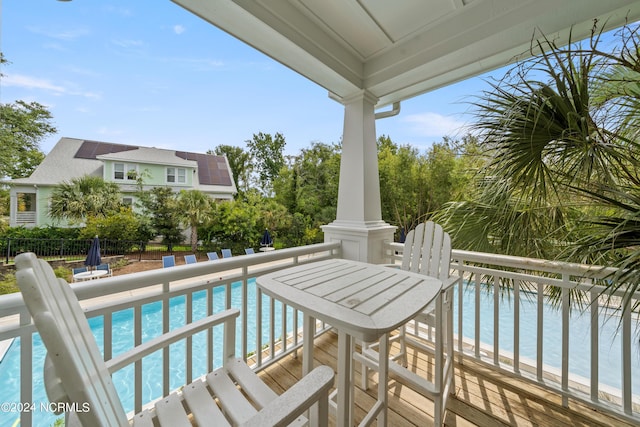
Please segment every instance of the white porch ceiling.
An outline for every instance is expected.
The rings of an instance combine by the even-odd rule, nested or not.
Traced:
[[[503,66],[527,55],[533,39],[542,35],[563,42],[571,29],[573,41],[588,37],[595,19],[605,23],[608,30],[640,19],[640,0],[285,0],[171,0],[327,89],[331,95],[339,99],[366,90],[378,98],[378,107],[406,99]]]

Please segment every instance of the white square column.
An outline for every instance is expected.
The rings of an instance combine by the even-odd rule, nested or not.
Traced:
[[[375,106],[377,99],[364,90],[341,100],[345,108],[338,200],[336,221],[322,227],[326,242],[340,241],[342,245],[342,258],[374,263],[386,262],[383,250],[383,242],[393,240],[395,228],[382,220],[375,124]]]

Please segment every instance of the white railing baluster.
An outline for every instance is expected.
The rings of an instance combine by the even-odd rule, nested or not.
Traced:
[[[262,337],[263,323],[262,325],[263,309],[262,305],[263,295],[261,289],[257,287],[256,294],[256,349],[257,355],[256,362],[258,366],[261,366],[263,361],[262,358]]]
[[[134,411],[137,413],[141,411],[143,403],[142,398],[142,360],[134,361]],[[142,318],[141,314],[142,308],[139,304],[133,307],[134,311],[134,346],[140,345],[142,341]]]
[[[20,373],[21,377],[20,388],[20,396],[21,402],[34,402],[32,389],[33,377],[33,337],[32,332],[28,331],[25,327],[20,335]],[[27,411],[19,414],[20,420],[20,425],[32,425],[33,411]],[[26,311],[20,312],[20,325],[24,326],[31,324],[31,317]],[[16,420],[11,420],[12,423]],[[14,412],[16,416],[18,415]]]
[[[569,323],[570,301],[570,291],[567,287],[563,287],[561,291],[562,305],[562,339],[561,374],[562,372],[561,387],[564,392],[562,396],[562,403],[564,407],[568,406],[569,376],[569,352],[570,348],[569,335]],[[567,274],[563,274],[563,281],[567,286],[569,283],[569,277]]]
[[[242,294],[241,301],[241,351],[242,357],[246,362],[248,351],[248,343],[247,339],[248,331],[247,327],[248,323],[248,306],[247,302],[248,296],[248,267],[244,266],[242,270],[242,277],[243,275],[241,294]]]
[[[113,352],[112,344],[113,340],[113,331],[112,327],[113,325],[112,312],[108,312],[103,315],[103,355],[105,360],[110,360],[113,356],[112,352]]]
[[[292,321],[293,327],[292,326],[293,336],[293,345],[294,347],[298,345],[299,340],[299,336],[298,332],[299,328],[298,321],[298,310],[294,308],[292,313],[293,317]],[[297,353],[294,353],[294,357],[297,357]]]
[[[514,304],[513,335],[514,345],[513,360],[513,368],[515,372],[520,373],[520,289],[522,282],[521,280],[514,280],[513,299]]]
[[[281,341],[282,351],[280,352],[286,352],[287,348],[287,308],[286,304],[282,303],[281,306],[281,337],[282,335]]]
[[[458,337],[457,335],[459,360],[460,362],[461,360],[464,349],[463,344],[464,343],[463,336],[464,338],[463,329],[463,308],[464,288],[464,284],[463,282],[464,278],[464,274],[462,271],[462,261],[458,261],[458,267],[459,269],[458,274],[463,275],[463,278],[458,285],[458,317]]]
[[[632,413],[632,401],[631,356],[631,337],[632,333],[631,320],[631,312],[630,309],[624,312],[622,316],[622,335],[621,339],[622,353],[622,361],[621,372],[622,378],[621,386],[623,398],[623,409],[625,413],[630,414]],[[633,305],[629,304],[629,308]]]
[[[592,288],[589,292],[590,298],[590,335],[591,339],[590,352],[590,363],[591,361],[590,372],[591,377],[590,384],[590,396],[593,401],[598,401],[599,385],[599,307],[599,292]],[[592,283],[592,279],[586,279],[585,283],[591,288]]]
[[[275,320],[274,322],[275,316],[275,299],[269,297],[269,338],[270,358],[272,361],[275,357]]]
[[[499,323],[500,281],[500,277],[494,274],[493,281],[493,322],[494,328],[493,339],[493,358],[494,364],[499,365],[499,355],[500,351],[499,338],[499,327],[500,321]]]
[[[214,343],[213,330],[209,329],[207,332],[207,371],[210,372],[213,370],[214,364]],[[214,302],[215,292],[214,294],[215,287],[207,288],[206,310],[207,316],[211,316],[213,313]]]
[[[163,347],[162,354],[162,372],[163,396],[169,395],[170,391],[170,347]],[[170,328],[170,303],[168,295],[170,289],[169,282],[164,282],[163,285],[162,314],[162,328],[163,334],[169,332]]]
[[[477,273],[475,281],[475,318],[475,344],[474,342],[475,356],[476,358],[480,358],[481,354],[480,348],[481,344],[480,337],[480,328],[481,324],[480,309],[480,287],[481,279],[480,274]]]
[[[186,337],[185,354],[185,384],[191,383],[193,379],[193,340],[192,336]],[[193,320],[193,293],[187,293],[185,303],[185,324],[190,324]]]
[[[543,328],[544,319],[543,321],[544,285],[540,283],[537,287],[537,305],[536,309],[537,317],[536,336],[537,340],[536,345],[536,374],[538,381],[543,381],[543,335],[544,337]]]

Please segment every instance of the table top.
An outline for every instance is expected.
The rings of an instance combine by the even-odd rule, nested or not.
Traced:
[[[74,279],[79,280],[86,280],[100,277],[108,274],[109,273],[105,270],[100,270],[94,269],[96,270],[87,271],[79,273],[73,275]]]
[[[307,263],[257,277],[256,282],[263,292],[337,328],[345,330],[355,337],[368,342],[376,340],[383,334],[397,328],[415,316],[434,300],[442,286],[442,281],[437,278],[379,265],[341,259],[332,259],[324,261]]]

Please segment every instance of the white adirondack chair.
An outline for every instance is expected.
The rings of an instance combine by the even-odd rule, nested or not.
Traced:
[[[112,373],[174,342],[219,324],[224,324],[224,366],[156,402],[150,409],[146,409],[133,417],[132,426],[193,426],[187,412],[191,413],[193,421],[201,426],[227,426],[231,425],[274,426],[306,423],[303,413],[317,403],[314,415],[318,425],[326,426],[328,418],[328,393],[333,384],[334,371],[326,366],[319,366],[279,397],[240,359],[235,357],[235,323],[239,310],[231,309],[194,322],[148,341],[105,363],[92,334],[87,320],[75,294],[65,280],[56,278],[51,267],[30,252],[16,256],[17,281],[28,309],[48,351],[44,369],[45,385],[50,402],[62,402],[89,410],[67,414],[67,426],[104,427],[124,427],[130,425],[111,379]]]
[[[393,339],[399,341],[401,351],[390,358],[394,361],[400,360],[402,363],[390,363],[389,369],[392,376],[397,377],[403,384],[434,400],[434,425],[439,426],[443,424],[448,395],[454,392],[453,357],[453,313],[451,304],[453,295],[453,287],[461,278],[450,276],[451,244],[449,235],[439,225],[429,221],[421,224],[408,233],[405,239],[401,269],[441,278],[443,287],[435,302],[412,320],[413,325],[408,333],[406,325],[402,327],[399,334]],[[420,376],[407,368],[406,343],[420,350],[433,353],[434,357],[435,373],[431,380]],[[363,344],[362,352],[368,360],[377,360],[377,344]],[[368,368],[375,367],[375,363],[364,363],[362,382],[363,388],[368,389]]]

